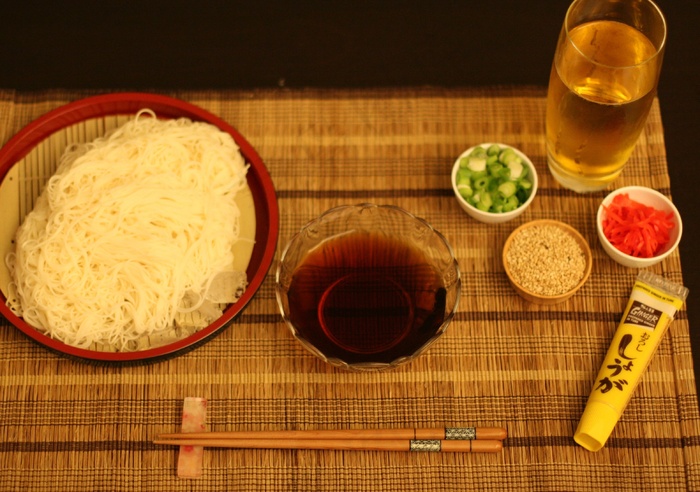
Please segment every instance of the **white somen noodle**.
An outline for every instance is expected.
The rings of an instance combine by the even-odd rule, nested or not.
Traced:
[[[89,143],[69,147],[61,158],[58,169],[15,235],[15,252],[8,257],[14,292],[11,308],[27,322],[54,338],[83,349],[105,344],[115,350],[134,350],[139,339],[171,330],[182,313],[197,311],[209,321],[217,314],[207,294],[211,290],[221,290],[216,279],[238,279],[239,285],[231,288],[238,297],[245,283],[232,269],[234,244],[238,239],[240,214],[234,197],[246,184],[247,167],[236,143],[230,135],[209,124],[186,119],[158,120],[151,111],[142,111],[136,117],[106,136]],[[215,302],[236,300],[225,294]]]

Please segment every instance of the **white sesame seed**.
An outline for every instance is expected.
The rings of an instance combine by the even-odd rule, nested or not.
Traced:
[[[539,295],[552,296],[564,294],[574,288],[584,276],[586,265],[586,260],[584,252],[575,239],[563,229],[552,225],[540,225],[522,229],[514,236],[509,249],[506,254],[506,260],[513,280],[523,288]]]

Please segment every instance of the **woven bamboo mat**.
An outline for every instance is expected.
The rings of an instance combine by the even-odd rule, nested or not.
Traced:
[[[700,426],[686,310],[679,312],[606,448],[593,454],[573,443],[573,434],[595,376],[627,300],[636,272],[609,261],[595,237],[594,214],[603,193],[579,196],[557,187],[546,168],[544,149],[544,89],[534,88],[452,89],[424,88],[395,90],[296,90],[176,92],[170,94],[204,107],[234,125],[260,153],[276,184],[281,214],[279,250],[301,225],[332,206],[365,201],[399,205],[428,220],[447,237],[457,253],[464,280],[460,308],[446,335],[417,361],[389,372],[362,374],[343,372],[316,360],[293,340],[278,314],[273,290],[273,269],[252,303],[234,325],[207,344],[179,358],[141,367],[98,367],[60,358],[32,343],[2,319],[0,333],[0,489],[41,491],[202,490],[369,491],[420,490],[449,491],[489,490],[580,491],[700,490]],[[323,451],[205,450],[203,478],[190,481],[176,478],[177,450],[150,444],[155,434],[178,430],[183,399],[191,395],[209,399],[207,422],[211,430],[362,428],[413,426],[506,426],[510,434],[499,454],[444,454]],[[522,222],[546,217],[574,225],[588,240],[595,256],[592,276],[580,293],[566,303],[548,308],[526,303],[511,290],[500,265],[500,249],[509,233]],[[517,146],[532,158],[542,178],[534,205],[517,220],[501,225],[482,225],[463,214],[451,194],[449,175],[455,157],[470,145],[493,140]],[[658,100],[628,168],[615,185],[646,185],[670,194],[660,110]],[[0,142],[4,142],[27,123],[51,109],[89,94],[65,91],[23,93],[0,91]],[[682,283],[681,261],[677,252],[653,270]]]

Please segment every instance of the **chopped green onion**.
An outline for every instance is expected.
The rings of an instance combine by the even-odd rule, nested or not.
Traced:
[[[473,189],[467,184],[459,184],[458,186],[458,190],[461,196],[465,198],[466,199],[470,197],[473,193]]]
[[[482,171],[486,169],[486,158],[478,156],[470,156],[468,160],[467,168],[475,172]]]
[[[524,165],[523,160],[512,148],[503,148],[497,144],[492,144],[488,148],[476,147],[466,156],[460,159],[456,180],[458,193],[469,203],[480,210],[495,213],[503,213],[515,210],[529,198],[533,187],[530,169]]]
[[[467,169],[460,169],[457,174],[456,181],[458,186],[462,184],[471,184],[472,176],[472,172]]]
[[[487,161],[487,168],[489,175],[496,177],[498,177],[502,169],[506,167],[501,163],[497,161],[496,162],[489,165]]]
[[[504,209],[513,210],[518,207],[521,203],[518,199],[517,196],[513,195],[507,199]]]
[[[510,159],[514,157],[517,157],[517,154],[515,154],[514,150],[510,148],[506,148],[499,153],[499,160],[504,163],[507,164]]]
[[[490,179],[488,176],[484,176],[473,180],[473,187],[480,190],[486,188],[489,184],[491,181],[491,177]]]
[[[502,183],[498,186],[498,190],[504,198],[508,198],[516,194],[517,188],[516,184],[512,181],[507,181]]]
[[[512,159],[506,164],[510,170],[510,175],[512,179],[519,179],[523,172],[523,167],[521,159],[516,157],[517,160]]]
[[[470,152],[470,156],[486,158],[488,155],[486,149],[485,149],[481,147],[475,147],[471,153]]]
[[[493,201],[491,195],[487,193],[482,193],[480,196],[479,201],[476,206],[480,210],[484,211],[488,211],[493,203]]]

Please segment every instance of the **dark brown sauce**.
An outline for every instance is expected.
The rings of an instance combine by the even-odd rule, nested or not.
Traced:
[[[422,346],[436,334],[445,319],[446,290],[441,276],[430,264],[423,251],[399,239],[368,233],[354,233],[329,240],[310,252],[293,274],[289,292],[290,319],[301,335],[327,356],[337,358],[349,363],[366,362],[388,363],[403,355],[409,355]]]

